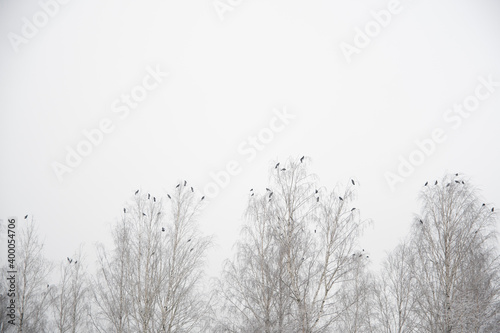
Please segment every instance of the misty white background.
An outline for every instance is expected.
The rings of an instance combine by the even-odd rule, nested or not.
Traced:
[[[500,206],[500,113],[500,88],[455,130],[442,118],[446,110],[473,93],[479,77],[491,75],[500,82],[500,2],[492,0],[466,1],[401,1],[401,12],[393,17],[390,24],[348,63],[339,46],[343,41],[352,45],[356,27],[363,28],[372,18],[369,12],[385,9],[389,1],[338,1],[244,0],[220,19],[211,1],[69,1],[37,35],[14,51],[7,35],[21,32],[23,16],[29,19],[41,8],[37,1],[0,0],[0,218],[33,216],[45,241],[45,255],[57,262],[73,254],[82,243],[89,266],[93,263],[95,241],[110,243],[110,226],[121,216],[124,205],[138,188],[160,198],[184,178],[199,192],[212,180],[209,173],[222,171],[230,160],[237,160],[243,170],[214,198],[207,201],[199,217],[203,233],[215,236],[215,247],[209,252],[209,274],[216,275],[238,237],[250,188],[262,191],[268,184],[268,172],[278,160],[306,155],[321,184],[331,189],[338,183],[345,185],[351,177],[358,181],[356,206],[364,218],[374,221],[359,243],[371,256],[374,268],[409,230],[414,213],[420,211],[417,198],[423,184],[441,177],[446,172],[465,174],[479,188],[486,201]],[[51,166],[54,161],[64,163],[66,149],[84,139],[81,131],[95,128],[102,118],[110,118],[116,127],[88,157],[60,183]],[[435,128],[444,128],[449,138],[392,192],[383,175],[387,172],[397,172],[399,154],[406,157],[417,148],[413,141],[427,139]],[[143,81],[148,65],[171,73],[125,120],[112,112],[111,103]],[[296,117],[250,162],[237,151],[238,145],[268,126],[274,108],[285,108]],[[6,247],[2,245],[1,258],[5,260]]]

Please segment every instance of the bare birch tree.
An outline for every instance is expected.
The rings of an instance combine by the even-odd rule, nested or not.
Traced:
[[[416,217],[413,228],[413,235],[416,245],[416,260],[415,271],[418,276],[418,300],[419,332],[448,333],[461,331],[468,320],[465,315],[470,309],[463,303],[471,294],[480,305],[476,304],[474,315],[486,321],[489,313],[483,309],[489,308],[493,300],[498,298],[498,293],[490,288],[494,295],[479,298],[477,282],[484,285],[498,274],[497,265],[490,264],[497,260],[492,241],[495,237],[494,223],[495,214],[491,206],[480,202],[474,188],[457,176],[446,176],[436,185],[426,186],[421,193],[422,206],[422,215]],[[473,278],[473,272],[481,273]],[[476,325],[474,332],[481,331]],[[482,267],[478,266],[479,262],[485,263]]]
[[[355,269],[353,253],[364,223],[360,220],[358,210],[352,206],[354,180],[342,192],[316,187],[314,176],[307,172],[306,161],[300,160],[278,165],[271,171],[270,185],[262,195],[251,191],[246,216],[247,223],[243,229],[243,239],[238,243],[236,260],[226,262],[219,292],[224,300],[223,310],[237,320],[236,324],[221,320],[227,331],[258,332],[325,332],[345,309],[337,300],[341,292],[341,286],[348,280],[350,272]]]

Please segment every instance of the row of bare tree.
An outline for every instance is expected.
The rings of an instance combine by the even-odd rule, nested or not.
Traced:
[[[81,251],[73,259],[60,265],[61,276],[58,285],[47,285],[47,279],[55,267],[43,255],[43,243],[39,240],[34,222],[30,222],[18,237],[18,266],[16,326],[9,325],[5,305],[0,310],[0,332],[112,332],[127,333],[172,332],[293,333],[353,332],[366,333],[471,333],[500,332],[500,270],[494,211],[478,199],[477,190],[454,175],[447,175],[437,185],[425,186],[421,193],[422,212],[414,218],[409,235],[387,257],[379,271],[370,271],[366,253],[358,247],[359,238],[369,221],[361,219],[359,210],[353,206],[356,185],[353,180],[348,186],[331,190],[318,186],[316,178],[307,171],[307,161],[289,160],[285,169],[272,168],[269,186],[264,193],[251,192],[240,239],[236,243],[236,256],[225,261],[220,277],[208,283],[203,274],[206,253],[213,240],[200,234],[197,223],[201,203],[192,190],[181,183],[172,195],[160,201],[138,193],[113,228],[113,247],[97,245],[97,270],[89,275]],[[7,304],[6,283],[1,282],[2,304]]]

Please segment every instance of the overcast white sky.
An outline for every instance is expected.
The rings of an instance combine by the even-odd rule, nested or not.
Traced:
[[[222,171],[230,161],[236,161],[242,170],[207,203],[199,218],[204,233],[216,235],[216,247],[210,252],[210,274],[215,275],[237,239],[250,188],[264,189],[273,161],[306,155],[322,186],[330,188],[354,178],[359,182],[357,205],[362,217],[374,220],[359,245],[371,254],[374,265],[408,232],[414,213],[418,213],[418,193],[424,183],[441,177],[445,172],[462,173],[480,188],[487,201],[500,206],[500,84],[485,85],[483,80],[500,82],[500,3],[494,0],[394,1],[259,0],[119,1],[31,1],[0,0],[0,217],[33,215],[46,244],[47,257],[62,261],[83,243],[91,262],[95,241],[108,241],[111,224],[120,217],[124,204],[138,188],[160,197],[184,178],[200,192],[212,181],[210,174]],[[74,149],[86,139],[82,131],[96,129],[103,120],[113,127],[71,173],[64,173],[60,182],[53,168],[54,161],[65,165],[67,147]],[[416,141],[428,140],[437,128],[446,137],[411,175],[391,188],[385,178],[386,172],[398,173],[399,157],[418,157]],[[251,147],[248,137],[266,134],[271,123],[280,127],[252,160],[239,150]],[[144,78],[151,89],[135,108],[126,107],[121,95],[140,94]],[[392,9],[390,21],[381,26],[370,12]],[[447,113],[450,108],[465,101],[475,110],[469,114]],[[295,117],[283,126],[272,118],[285,109]],[[169,73],[168,77],[146,78],[155,69]],[[361,37],[358,29],[370,29],[369,43]],[[358,52],[346,57],[347,43]],[[379,19],[390,20],[381,13]]]

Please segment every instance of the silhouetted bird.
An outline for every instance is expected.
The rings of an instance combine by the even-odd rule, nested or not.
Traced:
[[[76,265],[78,261],[75,261],[75,265]]]
[[[482,206],[483,208],[485,205],[485,203],[483,203]]]
[[[450,184],[449,182],[446,186],[446,187],[450,186]]]
[[[153,201],[156,202],[156,198],[154,197],[153,196]]]
[[[434,185],[437,185],[438,183],[438,181],[436,180]]]
[[[49,284],[47,284],[47,288],[49,288]]]
[[[70,259],[71,258],[67,257],[68,262],[70,262],[71,263]]]
[[[357,208],[352,208],[351,211],[353,211]]]
[[[360,254],[359,257],[362,257],[362,254]]]
[[[421,219],[419,220],[422,225],[423,223],[423,221]]]
[[[463,181],[460,182],[463,184],[465,184],[465,182]]]
[[[423,185],[426,186],[428,185],[428,182],[427,182]]]
[[[191,186],[191,191],[194,192],[193,186],[192,188]]]
[[[455,183],[459,184],[461,183],[457,180],[455,180]]]
[[[268,188],[266,188],[266,191],[272,191]]]
[[[146,216],[146,214],[144,213],[141,214],[144,216]]]
[[[190,252],[193,251],[194,248],[192,248],[191,247]]]
[[[25,214],[24,219],[27,219],[28,217],[28,215],[26,215]]]
[[[277,169],[280,163],[279,162],[275,165],[275,169]]]
[[[123,212],[126,213],[126,208],[123,208]]]
[[[355,183],[353,179],[351,179],[352,185],[355,185]]]
[[[302,163],[305,156],[302,156],[300,159],[301,164]]]
[[[339,196],[339,198],[342,202],[343,200],[343,198]]]
[[[491,212],[494,212],[494,208],[495,210],[494,206],[491,210]]]
[[[135,194],[136,196],[139,192],[139,190],[136,190]]]
[[[254,196],[254,193],[252,193],[251,196]]]
[[[286,171],[286,169],[284,168],[282,168],[281,171]]]
[[[177,189],[180,185],[180,182],[176,187]]]
[[[163,226],[162,228],[162,232],[165,232],[165,228]]]
[[[205,196],[202,196],[201,200],[204,200]]]
[[[190,239],[189,238],[187,242],[190,242],[192,240]]]
[[[269,198],[271,198],[273,194],[273,193],[272,191],[269,195]]]
[[[171,197],[168,193],[167,196],[170,200],[171,198]]]
[[[253,191],[253,187],[250,191],[251,193]]]
[[[185,179],[184,184],[185,187],[187,185],[187,181]]]
[[[317,188],[315,191],[316,195],[318,192]]]
[[[455,176],[458,176],[460,174],[456,173]]]
[[[317,196],[316,201],[319,202],[319,197],[318,198]]]
[[[148,192],[148,201],[150,198],[150,194]]]
[[[314,233],[316,233],[316,229],[315,228]]]

